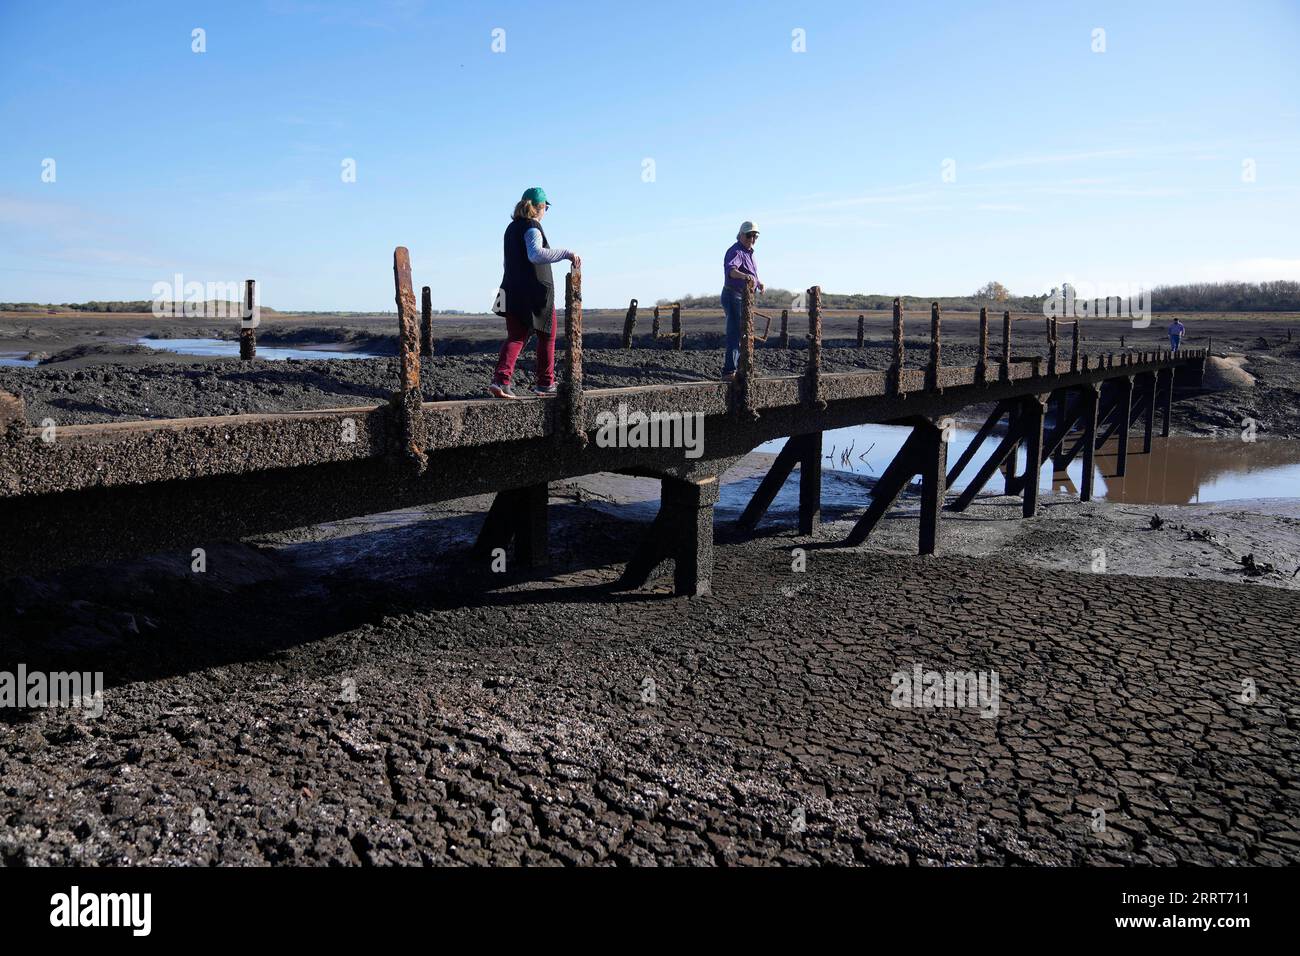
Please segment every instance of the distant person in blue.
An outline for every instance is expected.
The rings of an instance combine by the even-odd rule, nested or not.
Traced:
[[[721,296],[721,302],[726,320],[726,351],[724,359],[723,380],[734,380],[739,360],[742,316],[743,292],[747,283],[753,283],[756,291],[761,294],[765,287],[758,278],[753,253],[755,243],[759,235],[758,227],[751,221],[744,221],[738,230],[737,241],[730,246],[724,257],[724,285]]]
[[[1182,321],[1176,318],[1168,328],[1168,332],[1171,350],[1175,351],[1179,350],[1181,342],[1187,328]]]

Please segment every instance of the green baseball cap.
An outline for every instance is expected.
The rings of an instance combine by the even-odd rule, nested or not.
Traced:
[[[550,205],[545,192],[541,187],[531,187],[523,192],[522,200],[531,202],[538,205]]]

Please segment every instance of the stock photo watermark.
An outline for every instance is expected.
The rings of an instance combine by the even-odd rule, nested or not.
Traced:
[[[998,671],[951,671],[927,670],[919,663],[914,663],[910,670],[898,670],[891,675],[892,690],[890,701],[892,707],[903,709],[977,709],[982,719],[994,719],[1000,715],[1000,682]]]
[[[84,712],[89,717],[100,717],[103,713],[103,672],[48,672],[37,670],[28,670],[25,664],[18,664],[16,671],[0,671],[0,709],[33,709],[66,708]]]

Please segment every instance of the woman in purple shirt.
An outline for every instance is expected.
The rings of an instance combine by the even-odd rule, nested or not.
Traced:
[[[724,359],[723,380],[734,379],[739,359],[743,298],[743,291],[747,283],[753,283],[756,291],[761,293],[765,287],[758,278],[753,255],[754,246],[760,232],[753,221],[744,221],[739,228],[736,241],[727,251],[724,257],[724,285],[721,296],[721,302],[726,320],[726,350]]]

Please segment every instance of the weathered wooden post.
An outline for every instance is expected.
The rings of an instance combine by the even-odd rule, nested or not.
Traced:
[[[981,306],[979,316],[979,336],[978,355],[976,371],[976,381],[984,384],[987,380],[988,336],[988,318],[987,307]]]
[[[857,328],[857,339],[856,344],[858,348],[862,348],[864,346],[865,334],[865,319],[863,314],[859,314]]]
[[[1044,424],[1047,395],[1033,394],[1025,397],[1021,400],[1020,426],[1025,436],[1024,445],[1026,456],[1026,462],[1023,480],[1022,516],[1027,518],[1037,515],[1038,499],[1038,478],[1043,456]]]
[[[913,433],[921,440],[919,473],[921,477],[921,503],[918,536],[918,552],[921,556],[934,554],[938,548],[940,535],[940,517],[947,488],[946,478],[948,441],[945,430],[940,423],[927,422],[915,426]]]
[[[744,417],[752,419],[757,417],[753,410],[752,393],[752,381],[754,369],[754,298],[755,292],[752,282],[746,282],[742,295],[742,322],[740,350],[736,377],[734,383],[736,398],[734,409]]]
[[[936,390],[940,389],[941,349],[941,322],[939,305],[936,301],[931,303],[931,336],[930,355],[926,378],[926,386],[928,390]]]
[[[1011,351],[1011,320],[1009,311],[1004,311],[1003,320],[1002,355],[1000,373],[1000,378],[1004,381],[1010,381]]]
[[[251,361],[256,357],[256,297],[255,280],[247,279],[245,285],[245,295],[239,335],[240,360]]]
[[[399,317],[400,389],[396,397],[400,427],[400,446],[405,456],[414,464],[417,474],[423,474],[427,467],[427,458],[418,433],[422,398],[420,386],[420,343],[419,318],[412,284],[410,259],[408,248],[398,246],[394,253],[395,299]]]
[[[903,339],[904,332],[902,307],[900,297],[895,297],[893,301],[892,340],[892,357],[888,377],[888,389],[890,394],[896,396],[902,395],[902,374],[905,357]]]
[[[432,317],[431,290],[430,286],[423,286],[422,290],[421,313],[421,329],[420,352],[421,356],[429,357],[433,356]]]
[[[633,334],[636,321],[638,302],[637,298],[632,298],[627,311],[623,330],[622,347],[626,350],[631,349],[633,344]]]
[[[564,404],[565,435],[584,447],[588,441],[584,426],[583,371],[583,346],[581,272],[577,269],[570,269],[565,281],[566,373],[561,392]]]
[[[781,316],[781,324],[780,331],[779,346],[784,349],[789,349],[788,318],[788,309],[782,309]]]
[[[1049,318],[1049,329],[1048,333],[1049,341],[1049,374],[1055,375],[1057,370],[1058,352],[1058,321],[1056,317]]]
[[[1071,364],[1071,373],[1077,373],[1080,369],[1080,325],[1077,319],[1072,324],[1072,341]]]
[[[660,336],[660,307],[657,303],[653,308],[652,329],[652,338],[657,341]]]
[[[809,347],[808,367],[807,371],[810,402],[819,409],[825,408],[826,403],[821,397],[821,358],[822,336],[821,291],[819,286],[808,288]]]
[[[682,350],[683,346],[684,337],[681,320],[681,308],[680,303],[675,303],[673,307],[672,316],[672,333],[675,338],[675,350]]]

